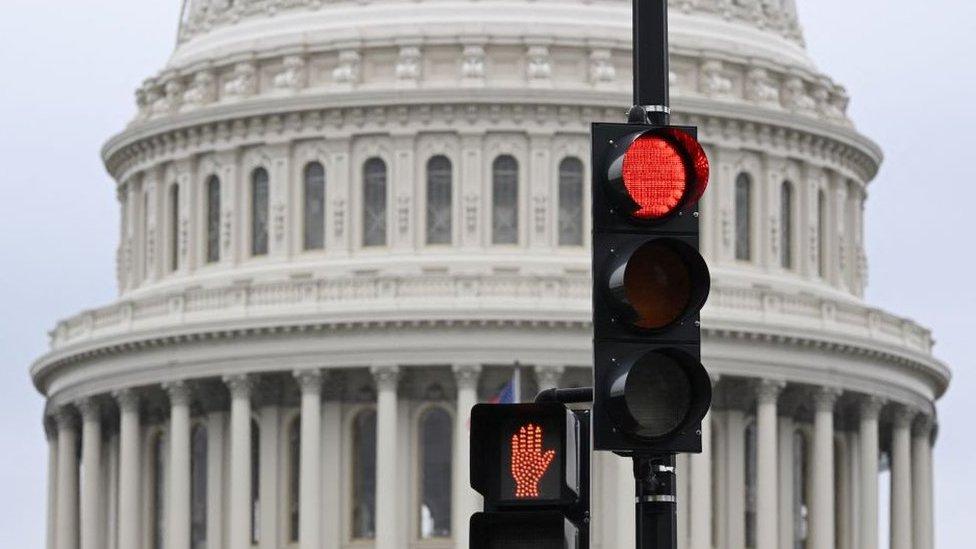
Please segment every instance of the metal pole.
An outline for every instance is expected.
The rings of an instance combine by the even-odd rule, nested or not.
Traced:
[[[634,105],[629,114],[630,122],[637,122],[657,124],[667,124],[670,111],[668,35],[668,0],[633,0],[633,68],[634,88],[633,97]]]
[[[677,545],[675,462],[675,454],[652,456],[634,456],[634,472],[636,484],[636,549],[676,549]]]

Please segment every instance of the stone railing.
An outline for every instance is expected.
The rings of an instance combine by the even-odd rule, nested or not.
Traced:
[[[369,276],[329,280],[288,281],[210,289],[196,289],[126,301],[80,314],[60,322],[50,334],[52,351],[129,333],[167,328],[221,329],[221,324],[242,321],[270,326],[308,323],[337,324],[392,321],[503,320],[589,322],[591,280],[584,276],[528,276],[508,274],[462,276],[445,274],[408,277]],[[767,324],[773,331],[830,340],[831,335],[866,339],[929,356],[933,343],[930,332],[908,320],[868,307],[810,295],[787,294],[770,290],[714,287],[704,314],[705,325],[748,332]]]

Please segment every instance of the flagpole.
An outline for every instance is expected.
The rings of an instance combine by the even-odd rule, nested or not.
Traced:
[[[521,394],[521,372],[520,365],[518,361],[515,362],[514,372],[512,380],[513,386],[513,399],[514,403],[522,403]]]

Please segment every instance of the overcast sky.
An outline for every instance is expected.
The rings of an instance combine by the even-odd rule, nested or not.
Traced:
[[[46,348],[46,333],[57,319],[113,300],[118,213],[113,187],[100,162],[99,149],[105,139],[122,128],[134,112],[133,92],[138,83],[162,66],[174,44],[178,0],[3,0],[0,33],[0,302],[0,353],[0,546],[27,549],[43,547],[46,451],[40,419],[43,402],[29,382],[27,368]],[[809,47],[820,68],[847,87],[852,97],[851,113],[859,129],[878,142],[887,154],[883,168],[871,187],[866,220],[870,269],[869,302],[933,328],[937,341],[936,354],[950,365],[955,375],[949,394],[939,402],[940,432],[936,455],[937,546],[941,549],[967,549],[973,545],[971,532],[976,479],[969,466],[976,455],[976,400],[968,392],[976,390],[971,357],[976,291],[970,281],[974,266],[973,222],[976,192],[972,176],[976,85],[976,3],[963,0],[798,0]]]

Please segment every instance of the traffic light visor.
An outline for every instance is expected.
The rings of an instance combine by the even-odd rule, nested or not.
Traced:
[[[623,251],[612,259],[613,263],[609,289],[617,311],[625,321],[640,329],[651,330],[666,328],[687,317],[698,310],[707,298],[710,282],[707,266],[699,253],[686,243],[675,239],[665,238],[644,242],[631,252]]]
[[[678,128],[668,127],[639,132],[626,137],[616,144],[609,166],[608,180],[611,186],[610,191],[631,218],[644,221],[653,221],[667,217],[689,203],[698,201],[707,186],[709,174],[709,165],[703,149],[695,138]]]

